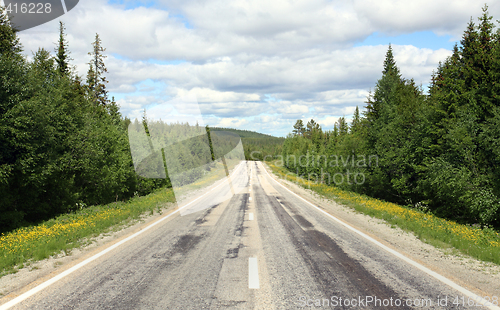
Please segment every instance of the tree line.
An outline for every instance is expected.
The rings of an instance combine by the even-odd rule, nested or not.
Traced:
[[[312,119],[304,126],[303,120],[298,120],[283,146],[283,164],[289,169],[305,177],[349,190],[405,205],[464,223],[500,227],[500,30],[496,29],[485,5],[477,26],[471,18],[459,44],[454,46],[452,55],[439,65],[434,73],[427,93],[411,79],[403,78],[396,64],[391,46],[387,50],[382,75],[367,98],[365,110],[361,114],[357,107],[350,125],[343,117],[338,120],[333,130],[325,131]]]
[[[214,127],[209,128],[214,132],[221,131],[226,131],[233,132],[239,135],[241,139],[244,151],[245,159],[253,161],[258,160],[270,160],[281,154],[283,145],[285,138],[280,137],[276,137],[251,131]]]
[[[140,177],[135,173],[130,152],[127,133],[128,120],[123,118],[115,101],[108,98],[104,49],[97,33],[89,55],[89,68],[86,80],[76,74],[72,65],[64,25],[60,22],[59,37],[54,56],[47,50],[40,48],[30,61],[25,57],[16,30],[12,28],[4,9],[0,7],[0,233],[44,220],[59,214],[97,204],[107,203],[149,193],[156,188],[169,185],[167,179],[148,179]]]

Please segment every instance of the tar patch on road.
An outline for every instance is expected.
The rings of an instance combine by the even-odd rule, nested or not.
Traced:
[[[369,272],[357,261],[346,254],[333,239],[324,233],[314,229],[312,224],[302,216],[289,204],[281,198],[281,203],[274,197],[269,196],[274,211],[280,221],[287,231],[295,247],[306,263],[311,273],[327,297],[334,296],[340,296],[343,298],[357,298],[360,296],[375,296],[380,299],[398,298],[397,293],[376,278]],[[282,204],[293,214],[293,218],[281,205]],[[384,307],[390,309],[392,307]]]

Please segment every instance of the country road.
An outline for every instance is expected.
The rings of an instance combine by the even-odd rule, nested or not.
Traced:
[[[373,309],[485,309],[474,304],[468,305],[469,297],[360,235],[315,208],[276,182],[268,173],[261,162],[243,162],[231,179],[233,187],[242,189],[229,199],[215,205],[211,202],[228,195],[229,186],[212,190],[191,204],[188,209],[201,210],[181,216],[178,212],[145,232],[117,247],[14,306],[9,309],[312,309],[350,309],[354,308]]]

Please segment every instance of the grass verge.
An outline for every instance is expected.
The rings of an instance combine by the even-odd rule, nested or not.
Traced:
[[[117,202],[106,205],[89,207],[70,214],[64,214],[35,226],[25,227],[0,235],[0,277],[6,274],[15,272],[30,262],[44,259],[62,252],[68,253],[72,249],[88,244],[91,238],[120,227],[140,218],[144,213],[154,214],[155,211],[159,212],[171,202],[176,202],[172,189],[163,188],[145,196],[133,198],[127,202]]]
[[[491,262],[500,265],[500,234],[495,230],[488,228],[483,229],[468,225],[464,225],[429,214],[418,210],[347,191],[324,184],[319,184],[300,178],[285,168],[276,166],[270,162],[266,162],[275,174],[279,177],[311,190],[325,197],[370,216],[384,220],[388,223],[415,234],[419,239],[436,247],[446,247],[453,248],[462,253],[483,261]]]

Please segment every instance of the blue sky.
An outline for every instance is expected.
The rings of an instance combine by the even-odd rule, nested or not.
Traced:
[[[163,105],[173,119],[187,119],[186,113],[198,113],[209,126],[230,127],[256,131],[277,136],[286,136],[297,119],[316,119],[324,129],[331,129],[340,116],[350,119],[356,106],[363,108],[368,93],[381,75],[383,61],[389,42],[393,48],[396,61],[404,77],[413,79],[425,87],[440,61],[444,61],[460,38],[471,16],[476,21],[483,5],[474,0],[455,2],[440,0],[424,0],[409,2],[390,0],[275,0],[238,0],[234,1],[212,0],[195,1],[163,0],[138,1],[130,0],[87,0],[80,3],[60,19],[66,24],[68,42],[76,72],[84,78],[88,68],[88,54],[96,32],[100,34],[107,57],[105,61],[108,71],[108,89],[120,106],[123,115],[132,118],[140,117],[145,109],[157,113]],[[58,19],[20,33],[21,41],[28,56],[42,46],[52,52],[57,41]],[[489,12],[495,19],[500,18],[500,4],[490,3]],[[196,101],[199,107],[195,110],[182,108],[182,100]],[[167,105],[176,105],[176,109],[168,109]]]
[[[444,49],[452,50],[455,43],[459,44],[459,42],[450,35],[438,35],[429,30],[426,31],[421,31],[393,36],[384,34],[379,32],[375,32],[361,41],[353,46],[374,45],[385,45],[389,44],[396,45],[411,45],[420,48],[426,48],[435,50],[443,48]]]

